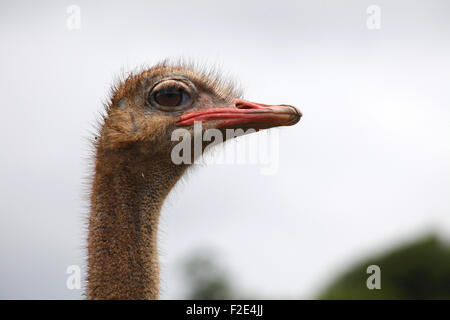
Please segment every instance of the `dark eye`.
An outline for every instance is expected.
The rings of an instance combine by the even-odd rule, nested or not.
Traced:
[[[147,104],[163,111],[172,112],[183,110],[191,106],[194,102],[194,98],[196,95],[196,91],[195,86],[185,79],[175,79],[171,79],[163,80],[156,84],[150,91],[147,96]]]
[[[159,88],[156,88],[149,93],[148,102],[156,107],[164,110],[165,111],[175,111],[185,107],[191,104],[191,96],[187,92],[182,85],[176,85],[172,84],[170,85],[166,85]]]
[[[179,106],[182,104],[183,100],[186,100],[186,98],[182,96],[187,95],[181,88],[171,87],[167,87],[157,91],[154,95],[154,99],[158,104],[162,106],[173,107]]]

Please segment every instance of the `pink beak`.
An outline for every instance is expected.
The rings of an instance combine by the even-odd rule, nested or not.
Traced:
[[[180,116],[177,122],[177,126],[185,126],[192,125],[195,121],[208,122],[214,122],[214,127],[217,128],[241,127],[257,129],[263,129],[280,126],[290,126],[296,124],[300,119],[302,115],[295,107],[288,105],[269,105],[251,102],[241,99],[235,99],[233,104],[222,107],[189,112]]]

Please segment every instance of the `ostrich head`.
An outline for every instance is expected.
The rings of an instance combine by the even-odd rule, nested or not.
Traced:
[[[171,141],[171,133],[178,128],[184,128],[192,131],[194,122],[201,121],[203,130],[212,129],[218,129],[223,132],[227,129],[253,129],[257,130],[280,126],[287,126],[295,124],[300,120],[301,114],[295,107],[286,105],[269,105],[251,102],[241,99],[239,93],[231,83],[226,83],[218,76],[211,73],[195,71],[194,67],[176,65],[160,64],[139,74],[130,76],[114,90],[100,136],[102,141],[98,141],[107,149],[124,148],[140,145],[146,148],[146,152],[158,153],[167,151],[175,143]],[[157,146],[151,149],[150,145]]]
[[[196,136],[196,122],[202,122],[202,130],[215,129],[222,133],[228,129],[264,129],[277,126],[292,125],[299,121],[301,115],[294,107],[265,105],[242,100],[231,85],[224,84],[220,79],[185,66],[161,64],[138,74],[130,76],[115,88],[95,144],[96,149],[95,168],[91,192],[91,213],[89,218],[88,255],[89,272],[88,279],[88,297],[92,299],[156,299],[159,295],[159,264],[157,254],[157,235],[159,214],[164,200],[191,162],[181,165],[174,163],[170,154],[177,142],[171,140],[174,129],[183,128],[189,133],[187,141],[195,144],[196,139],[188,139]],[[193,154],[190,161],[195,159],[195,149]]]

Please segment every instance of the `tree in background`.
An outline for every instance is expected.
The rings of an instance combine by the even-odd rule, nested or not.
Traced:
[[[318,299],[450,299],[450,250],[449,246],[440,241],[436,235],[432,234],[409,244],[400,246],[382,255],[368,259],[351,268],[329,286],[323,293],[319,295]],[[370,274],[365,273],[368,265],[378,265],[381,270],[381,289],[369,290],[366,285],[366,281]]]
[[[233,291],[230,278],[224,266],[218,262],[217,257],[209,250],[199,250],[194,252],[185,262],[183,266],[183,270],[184,278],[187,279],[189,291],[185,299],[195,300],[207,299],[236,299],[236,295]]]
[[[450,299],[450,247],[442,242],[436,235],[432,234],[410,243],[398,246],[383,254],[369,258],[356,264],[338,278],[316,298],[321,299]],[[189,292],[185,299],[256,299],[265,298],[254,294],[242,294],[240,288],[235,287],[223,263],[219,262],[217,255],[212,250],[197,250],[183,263],[183,273],[188,282]],[[381,289],[368,289],[366,283],[370,275],[366,271],[369,265],[376,265],[380,267],[381,273]],[[275,297],[279,300],[284,297]]]

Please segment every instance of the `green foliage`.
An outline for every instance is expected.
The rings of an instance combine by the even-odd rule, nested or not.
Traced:
[[[381,256],[370,258],[355,266],[339,278],[320,295],[318,299],[450,299],[450,248],[439,241],[438,236],[430,235],[418,241],[398,247]],[[366,273],[368,265],[378,265],[381,270],[381,289],[369,290],[366,285],[367,278],[371,275]]]
[[[231,299],[235,298],[235,294],[232,289],[230,280],[224,267],[220,265],[211,252],[201,251],[195,254],[184,263],[184,277],[187,279],[190,291],[186,299],[195,300],[199,300],[203,299],[208,300]]]
[[[414,242],[399,246],[382,255],[372,257],[360,262],[352,267],[337,279],[323,292],[319,295],[317,299],[450,299],[450,247],[441,242],[436,235],[430,235]],[[254,294],[249,296],[243,295],[234,287],[225,267],[220,263],[213,251],[201,250],[192,255],[183,265],[184,277],[188,282],[189,292],[185,299],[223,299],[256,298]],[[381,289],[368,289],[366,283],[369,275],[366,268],[371,265],[378,265],[381,270]]]

